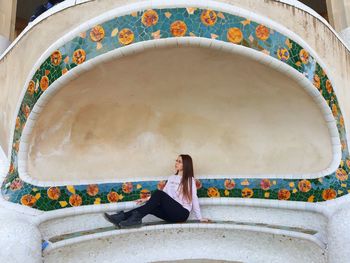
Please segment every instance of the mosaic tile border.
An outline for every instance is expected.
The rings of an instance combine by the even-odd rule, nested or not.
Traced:
[[[86,30],[62,45],[47,58],[36,71],[29,84],[18,114],[14,134],[10,168],[7,176],[2,185],[2,194],[5,200],[45,211],[84,205],[102,204],[134,200],[164,187],[166,181],[148,181],[43,187],[30,184],[21,180],[18,173],[18,151],[23,129],[34,105],[51,84],[69,71],[78,66],[109,51],[135,43],[156,39],[163,39],[175,37],[199,37],[224,41],[233,45],[239,45],[259,51],[283,62],[303,74],[321,94],[331,110],[336,121],[342,148],[341,161],[337,171],[320,178],[310,179],[278,179],[230,178],[197,180],[198,197],[228,197],[255,198],[273,200],[286,200],[308,202],[320,202],[337,198],[350,192],[349,180],[350,162],[343,118],[330,80],[325,72],[316,60],[306,49],[290,38],[266,26],[240,16],[234,15],[221,11],[193,8],[176,8],[148,9],[117,17]]]

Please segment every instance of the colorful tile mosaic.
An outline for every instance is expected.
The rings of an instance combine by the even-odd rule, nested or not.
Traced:
[[[196,8],[169,8],[167,9],[144,10],[112,19],[81,33],[52,53],[37,70],[29,84],[18,114],[14,135],[10,169],[1,189],[5,199],[11,202],[46,211],[75,206],[101,204],[134,200],[153,191],[164,187],[165,181],[150,181],[52,187],[39,187],[22,181],[18,174],[18,153],[22,132],[28,117],[36,102],[52,83],[73,68],[85,62],[109,51],[138,42],[175,37],[199,37],[213,39],[247,47],[264,53],[287,64],[303,74],[309,80],[325,99],[335,118],[341,141],[342,158],[338,169],[333,173],[321,178],[311,179],[271,179],[237,178],[209,179],[197,180],[198,197],[229,197],[271,199],[311,202],[319,202],[336,198],[348,194],[350,190],[350,161],[343,118],[332,85],[325,72],[313,57],[301,46],[291,39],[268,27],[245,18],[227,13]]]

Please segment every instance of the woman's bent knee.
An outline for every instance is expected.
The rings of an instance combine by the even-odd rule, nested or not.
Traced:
[[[155,193],[154,191],[152,195],[163,195],[163,196],[168,194],[163,191],[158,189],[156,191],[155,189]]]

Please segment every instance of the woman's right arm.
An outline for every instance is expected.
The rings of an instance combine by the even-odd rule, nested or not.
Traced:
[[[168,180],[164,188],[163,187],[163,191],[167,193],[168,189]]]
[[[195,214],[195,217],[202,222],[211,222],[211,220],[206,218],[203,218],[201,214],[199,202],[197,194],[197,190],[195,180],[193,177],[192,182],[192,204],[193,210]]]
[[[197,194],[197,190],[195,182],[195,179],[192,179],[192,204],[193,210],[195,214],[195,216],[198,220],[202,220],[201,212],[200,209],[199,202]]]

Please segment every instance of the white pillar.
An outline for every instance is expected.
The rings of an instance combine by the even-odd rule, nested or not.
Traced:
[[[4,36],[0,35],[0,57],[1,55],[6,49],[10,44],[11,42],[5,37]]]
[[[16,14],[17,0],[4,0],[2,1],[0,0],[0,55],[3,53],[13,40],[15,36],[15,30]]]
[[[0,3],[0,35],[1,35],[11,41],[15,38],[15,28],[16,18],[17,0],[1,0]]]
[[[42,263],[41,240],[41,235],[39,229],[34,225],[28,219],[24,214],[13,212],[10,210],[0,207],[0,254],[1,258],[0,261],[6,263]]]
[[[349,47],[350,47],[350,1],[346,0],[326,0],[328,13],[329,21],[332,26],[339,34]]]
[[[350,27],[349,27],[345,29],[343,29],[343,30],[339,32],[340,37],[343,39],[349,48],[350,50]]]

